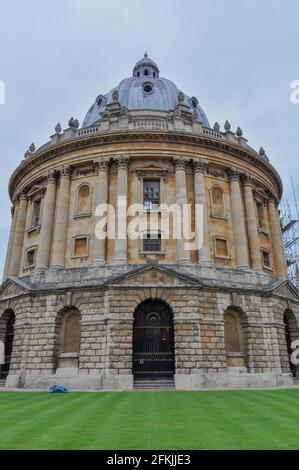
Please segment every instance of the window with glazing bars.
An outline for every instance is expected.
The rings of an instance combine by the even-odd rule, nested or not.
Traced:
[[[152,181],[148,180],[144,180],[144,205],[145,209],[156,209],[159,207],[160,201],[160,181],[158,180]]]
[[[156,235],[147,234],[143,241],[143,250],[149,252],[160,252],[161,250],[161,236],[160,234]]]

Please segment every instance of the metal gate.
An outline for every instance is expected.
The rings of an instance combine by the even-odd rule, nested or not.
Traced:
[[[135,312],[134,319],[133,346],[133,374],[137,377],[172,377],[175,371],[174,344],[174,333],[172,313],[170,309],[164,302],[157,300],[148,300],[141,303],[137,308]]]

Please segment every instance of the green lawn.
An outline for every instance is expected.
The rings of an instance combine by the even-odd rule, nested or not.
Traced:
[[[299,389],[284,390],[189,392],[118,392],[53,394],[32,392],[0,392],[0,449],[158,449],[299,449]]]

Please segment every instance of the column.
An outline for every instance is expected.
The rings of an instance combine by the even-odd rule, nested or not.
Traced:
[[[244,214],[242,202],[242,198],[240,184],[240,176],[238,170],[231,168],[228,173],[230,184],[231,205],[233,230],[234,234],[235,250],[236,262],[236,266],[240,268],[244,268],[249,267],[248,249],[247,242],[247,238],[244,218]]]
[[[253,195],[253,179],[249,175],[245,175],[244,182],[244,195],[246,215],[247,228],[249,243],[251,266],[251,268],[255,270],[262,270],[261,256],[259,235],[257,226],[257,222],[255,206]]]
[[[274,260],[276,273],[276,277],[284,279],[288,279],[284,250],[283,246],[281,229],[277,207],[277,200],[273,194],[269,194],[268,205],[268,209],[270,228],[273,250]]]
[[[3,277],[3,281],[5,281],[9,275],[9,271],[12,253],[14,238],[15,232],[18,213],[19,203],[20,202],[16,201],[15,202],[11,210],[12,210],[12,220],[10,230],[8,243],[6,257],[4,270]]]
[[[122,265],[127,263],[127,209],[128,187],[128,178],[129,156],[122,156],[117,159],[118,174],[117,175],[116,209],[115,211],[116,217],[115,249],[114,258],[114,264],[118,265]]]
[[[207,162],[199,161],[193,161],[194,181],[195,204],[203,205],[203,214],[202,227],[200,221],[197,220],[198,212],[195,211],[195,236],[198,241],[201,237],[203,241],[202,246],[198,253],[198,260],[199,264],[203,265],[207,265],[211,264],[210,246],[209,235],[209,223],[207,205],[205,182],[205,173],[207,165]],[[199,229],[202,233],[197,233]]]
[[[27,209],[28,203],[27,198],[23,192],[20,192],[19,196],[19,202],[16,217],[16,223],[14,233],[14,238],[12,247],[11,252],[11,259],[9,271],[9,277],[18,276],[20,268],[22,256],[25,228],[27,213]]]
[[[186,176],[186,168],[187,160],[181,157],[175,157],[173,160],[175,171],[176,198],[176,203],[181,209],[181,214],[176,214],[182,216],[177,220],[178,226],[178,239],[176,240],[177,244],[177,260],[178,264],[189,264],[191,259],[190,254],[190,250],[185,250],[185,242],[188,243],[189,241],[184,239],[184,235],[183,206],[187,205],[188,201],[187,197]],[[186,221],[190,225],[190,221]],[[187,211],[184,213],[187,214]]]
[[[100,205],[108,203],[108,178],[109,162],[109,158],[102,157],[104,158],[100,158],[94,162],[98,172],[98,178],[97,183],[94,189],[94,193],[96,208]],[[93,258],[91,264],[93,266],[100,266],[106,264],[106,245],[107,239],[98,239],[95,233],[93,254]]]
[[[47,179],[47,187],[44,199],[41,229],[39,237],[39,242],[38,247],[36,267],[38,269],[47,269],[49,266],[52,238],[54,219],[55,208],[56,192],[57,181],[56,180],[56,170],[49,172]]]
[[[53,238],[53,249],[52,262],[51,266],[54,267],[65,268],[65,256],[67,243],[68,225],[69,212],[70,196],[70,191],[71,171],[70,167],[63,167],[60,171],[60,183],[57,198],[58,198],[57,205],[57,210],[55,224],[55,228]]]

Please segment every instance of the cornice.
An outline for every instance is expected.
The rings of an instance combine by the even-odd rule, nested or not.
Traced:
[[[282,193],[282,181],[276,169],[268,162],[264,160],[253,150],[228,141],[216,139],[212,137],[201,134],[197,134],[177,131],[166,132],[160,131],[131,131],[125,130],[91,135],[66,141],[56,145],[44,146],[39,150],[29,159],[22,161],[13,173],[9,182],[9,193],[11,200],[16,189],[21,182],[22,178],[40,165],[62,155],[78,150],[91,148],[100,145],[115,143],[128,143],[141,141],[150,142],[154,141],[161,142],[173,142],[199,146],[214,150],[218,150],[230,155],[240,158],[248,163],[252,164],[265,173],[267,177],[273,180],[277,189],[277,195],[280,200]]]

